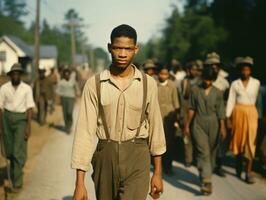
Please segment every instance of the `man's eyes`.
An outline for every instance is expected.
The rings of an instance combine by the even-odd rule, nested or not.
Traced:
[[[121,47],[114,47],[111,49],[118,50],[125,50],[130,51],[134,50],[134,47],[125,47],[127,48]]]

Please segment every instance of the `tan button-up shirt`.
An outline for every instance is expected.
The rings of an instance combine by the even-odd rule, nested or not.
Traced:
[[[100,74],[101,88],[101,103],[103,107],[111,140],[120,141],[125,141],[134,138],[140,125],[140,120],[142,111],[143,93],[143,80],[141,72],[135,67],[135,74],[129,86],[124,91],[120,90],[116,81],[111,75],[109,70],[105,70]],[[96,136],[100,139],[106,139],[106,135],[103,126],[101,117],[99,117],[98,108],[98,102],[95,81],[95,76],[87,81],[82,95],[81,106],[76,129],[72,157],[72,168],[87,171],[89,168],[92,157],[95,150],[95,140]],[[149,143],[151,155],[162,155],[166,150],[165,138],[160,110],[158,102],[158,89],[154,78],[147,76],[147,101],[145,110],[146,112],[146,120],[141,125],[139,138],[149,138]]]

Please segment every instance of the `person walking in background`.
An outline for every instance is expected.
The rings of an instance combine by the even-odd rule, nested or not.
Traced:
[[[157,71],[157,66],[155,64],[153,60],[149,59],[144,63],[143,69],[146,74],[152,77],[156,80],[158,80],[157,72],[156,69]]]
[[[51,87],[51,98],[48,99],[48,111],[51,115],[53,113],[55,109],[56,95],[56,88],[58,81],[60,78],[60,77],[57,70],[55,68],[51,68],[50,74],[47,76],[49,77],[47,77],[50,83]]]
[[[39,69],[39,74],[38,78],[34,83],[33,89],[34,99],[37,105],[37,120],[38,122],[41,126],[45,124],[46,120],[47,113],[48,109],[48,101],[52,99],[53,97],[53,86],[52,84],[46,76],[45,78],[45,69]]]
[[[242,161],[244,160],[246,164],[246,168],[245,170],[246,174],[245,181],[250,184],[255,183],[254,177],[252,173],[252,168],[253,160],[255,156],[256,146],[256,141],[258,122],[258,112],[256,108],[256,103],[260,86],[260,82],[256,79],[251,76],[252,69],[254,62],[251,57],[245,57],[238,60],[237,67],[240,72],[240,78],[234,81],[231,86],[230,89],[226,112],[227,122],[228,127],[232,129],[232,140],[230,146],[230,150],[237,156],[236,169],[236,173],[239,178],[241,178],[242,169],[243,165]]]
[[[190,101],[188,116],[184,129],[184,133],[190,137],[191,133],[195,143],[197,165],[198,169],[201,183],[201,192],[208,195],[212,193],[212,174],[215,166],[215,162],[218,145],[218,141],[220,137],[225,138],[226,134],[225,126],[224,122],[225,114],[223,96],[222,92],[211,84],[216,80],[216,75],[213,69],[209,67],[205,67],[203,71],[202,77],[203,81],[201,85],[193,88],[191,92],[190,98],[189,103]],[[191,126],[193,120],[193,124],[191,128]]]
[[[162,120],[158,100],[158,90],[156,81],[151,77],[141,72],[131,63],[138,51],[137,38],[137,34],[135,29],[128,25],[121,25],[113,29],[111,36],[111,43],[107,45],[112,58],[112,63],[110,68],[95,76],[88,80],[83,91],[80,113],[77,123],[73,148],[72,161],[72,168],[77,169],[76,187],[73,199],[78,200],[88,199],[88,195],[85,186],[84,178],[86,173],[89,169],[91,163],[93,167],[93,172],[92,177],[95,187],[97,200],[111,200],[115,199],[126,200],[146,200],[150,182],[150,186],[151,190],[150,194],[154,199],[158,199],[163,191],[161,156],[165,153],[166,149],[165,139]],[[154,173],[150,181],[150,159],[152,158],[154,166]],[[99,140],[95,151],[95,142],[96,136]]]
[[[212,67],[217,77],[215,81],[213,82],[213,86],[214,86],[223,92],[224,103],[225,102],[227,102],[229,89],[230,85],[226,77],[228,77],[228,73],[223,70],[222,71],[220,57],[217,53],[213,52],[208,54],[205,62],[205,66]],[[223,140],[221,137],[219,140],[219,146],[218,146],[216,162],[215,173],[221,177],[225,177],[226,175],[223,169],[223,165],[226,154],[227,150],[228,152],[229,142],[230,138],[228,137]]]
[[[179,88],[182,81],[186,76],[186,73],[183,69],[180,62],[178,60],[174,59],[172,59],[171,64],[171,69],[170,73],[171,81],[172,79],[175,83],[177,88]]]
[[[64,120],[65,126],[65,131],[70,134],[73,123],[73,113],[76,96],[79,94],[79,88],[77,82],[73,79],[70,78],[71,74],[71,70],[67,69],[64,69],[62,73],[62,78],[58,83],[56,93],[60,96],[63,113]]]
[[[187,114],[189,110],[189,99],[191,92],[192,88],[199,85],[201,83],[201,79],[198,75],[198,73],[199,67],[196,62],[193,61],[188,63],[187,68],[187,75],[183,81],[182,80],[180,90],[181,96],[180,94],[181,106],[181,112],[182,124],[184,128],[184,125],[187,121]],[[193,160],[193,147],[191,135],[185,135],[183,134],[184,147],[185,159],[185,166],[189,168],[192,164]]]
[[[174,83],[170,80],[169,79],[169,72],[168,68],[166,66],[159,68],[158,81],[158,93],[160,109],[162,116],[164,126],[164,130],[166,139],[166,143],[167,151],[163,156],[163,169],[166,175],[173,175],[172,164],[173,158],[174,160],[175,144],[175,133],[176,129],[175,124],[177,124],[178,116],[178,114],[180,106],[176,87]]]
[[[11,178],[13,186],[13,192],[18,192],[22,189],[23,183],[23,169],[26,162],[27,156],[27,142],[31,134],[31,130],[32,110],[35,106],[33,98],[33,94],[32,90],[30,86],[21,81],[21,75],[23,71],[20,64],[14,64],[11,68],[11,70],[6,74],[10,77],[10,81],[4,84],[0,89],[0,132],[4,139],[4,144],[6,156],[10,161],[10,170]]]

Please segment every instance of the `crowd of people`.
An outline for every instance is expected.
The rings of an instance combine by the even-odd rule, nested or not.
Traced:
[[[241,178],[242,171],[245,171],[245,182],[249,184],[256,183],[252,171],[253,163],[256,153],[257,147],[261,161],[261,165],[265,167],[264,159],[265,161],[265,142],[257,141],[257,136],[261,138],[264,136],[262,125],[258,130],[259,121],[263,118],[263,107],[258,102],[262,102],[260,81],[252,77],[252,71],[254,64],[252,57],[239,57],[235,59],[235,68],[238,72],[233,77],[239,77],[233,80],[229,78],[229,73],[223,70],[220,57],[217,53],[213,52],[206,56],[206,60],[203,61],[197,60],[189,62],[183,67],[177,60],[173,59],[169,65],[162,65],[151,60],[147,60],[142,66],[142,69],[156,80],[158,84],[158,95],[160,108],[163,120],[167,147],[167,151],[163,156],[163,168],[166,175],[173,175],[172,162],[177,157],[176,153],[177,143],[176,139],[180,134],[183,142],[184,156],[184,166],[189,167],[195,163],[199,172],[199,178],[201,182],[201,191],[205,194],[210,194],[212,191],[212,174],[215,173],[222,177],[227,176],[223,167],[227,153],[230,152],[236,157],[235,167],[237,177]]]
[[[161,171],[161,156],[163,172],[170,177],[174,174],[173,161],[176,157],[177,138],[181,136],[183,143],[185,167],[190,167],[195,164],[198,168],[202,194],[210,195],[213,191],[212,178],[213,172],[222,177],[226,176],[223,166],[227,152],[231,152],[236,158],[235,167],[237,176],[241,179],[243,170],[245,174],[244,181],[249,184],[256,183],[252,171],[257,148],[259,153],[262,167],[266,168],[266,140],[262,123],[263,115],[263,104],[260,81],[252,76],[254,61],[251,57],[239,57],[235,59],[235,67],[237,74],[233,76],[222,69],[220,56],[214,52],[208,54],[203,62],[199,60],[191,61],[183,67],[180,62],[175,59],[168,65],[163,65],[153,60],[147,60],[141,67],[135,66],[132,62],[138,50],[136,30],[128,25],[120,25],[111,32],[111,43],[107,45],[112,58],[112,63],[109,68],[86,81],[90,75],[84,69],[74,70],[67,68],[58,71],[52,69],[49,74],[44,70],[40,68],[36,81],[30,86],[22,81],[23,70],[20,64],[14,64],[8,74],[10,80],[0,87],[0,133],[4,154],[10,161],[10,174],[14,192],[20,191],[23,185],[23,169],[27,156],[27,142],[31,132],[31,121],[33,114],[33,107],[37,108],[37,120],[41,126],[46,124],[47,113],[53,113],[55,104],[59,95],[62,107],[64,123],[64,131],[69,134],[73,124],[73,110],[76,97],[82,94],[73,147],[72,159],[71,163],[73,168],[77,170],[77,178],[74,199],[87,199],[87,194],[84,183],[85,174],[91,162],[93,169],[92,177],[95,185],[97,199],[145,199],[149,188],[151,157],[154,170],[151,180],[151,190],[150,195],[154,198],[159,198],[163,190]],[[95,140],[98,136],[98,143],[95,151]],[[237,77],[233,81],[230,77]]]
[[[12,192],[18,192],[22,189],[23,183],[23,169],[27,159],[27,141],[31,134],[31,123],[32,119],[36,119],[40,126],[47,125],[46,119],[48,114],[54,113],[55,109],[55,104],[61,104],[64,123],[62,130],[69,134],[71,131],[73,123],[73,113],[75,101],[84,85],[84,78],[89,79],[83,75],[81,79],[81,73],[85,71],[83,68],[79,70],[72,70],[68,67],[64,67],[57,69],[52,68],[49,73],[43,68],[38,70],[38,75],[35,81],[31,83],[26,80],[28,80],[24,75],[24,71],[19,63],[17,63],[12,66],[10,70],[6,75],[0,89],[0,128],[1,144],[0,144],[3,156],[7,158],[10,163],[10,167],[8,167],[10,181],[12,186]],[[9,80],[5,79],[9,76]],[[36,111],[36,118],[35,115],[35,109]]]

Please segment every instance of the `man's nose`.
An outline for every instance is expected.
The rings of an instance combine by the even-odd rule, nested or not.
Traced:
[[[127,56],[126,51],[125,49],[121,49],[119,52],[119,57],[126,57]]]

